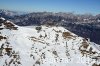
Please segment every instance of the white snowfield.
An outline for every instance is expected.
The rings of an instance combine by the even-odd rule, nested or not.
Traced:
[[[7,22],[1,23],[0,26],[0,66],[100,66],[100,47],[94,43],[90,42],[85,39],[74,34],[62,27],[52,26],[43,26],[25,27],[20,27],[8,21]]]

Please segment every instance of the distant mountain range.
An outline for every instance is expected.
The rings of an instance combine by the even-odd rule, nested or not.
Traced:
[[[41,12],[25,13],[24,12],[22,13],[12,11],[4,10],[0,10],[0,16],[5,18],[11,21],[20,26],[24,26],[37,25],[43,25],[58,26],[62,26],[76,34],[85,38],[90,38],[91,41],[96,43],[99,44],[100,44],[100,36],[99,38],[100,34],[100,14],[94,16],[94,15],[89,14],[85,14],[79,15],[81,14],[66,13],[61,12],[57,13],[47,12]]]
[[[14,11],[7,10],[3,9],[0,9],[0,16],[4,16],[2,17],[9,19],[14,17],[14,16],[26,14],[26,12]]]

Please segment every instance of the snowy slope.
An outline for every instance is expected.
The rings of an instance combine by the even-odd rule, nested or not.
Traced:
[[[74,34],[62,27],[50,26],[43,26],[25,27],[20,27],[16,25],[9,21],[4,20],[6,19],[1,18],[0,21],[0,66],[100,66],[100,51],[99,46],[94,43],[90,42],[85,39]]]

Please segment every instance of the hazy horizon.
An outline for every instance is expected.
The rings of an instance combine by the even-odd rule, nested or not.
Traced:
[[[100,14],[100,6],[99,8],[100,4],[99,5],[100,1],[100,0],[1,0],[0,5],[0,9],[3,9],[15,11],[28,12],[55,12],[53,13],[58,12],[72,12],[76,14],[81,14],[90,13],[95,15],[96,14]]]

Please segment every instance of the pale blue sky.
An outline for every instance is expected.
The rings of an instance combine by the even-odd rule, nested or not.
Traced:
[[[35,12],[39,11],[38,12],[44,11],[51,12],[67,12],[82,13],[89,13],[96,14],[100,14],[100,0],[0,0],[0,9],[4,9],[13,10],[20,11],[31,12],[35,11]]]

